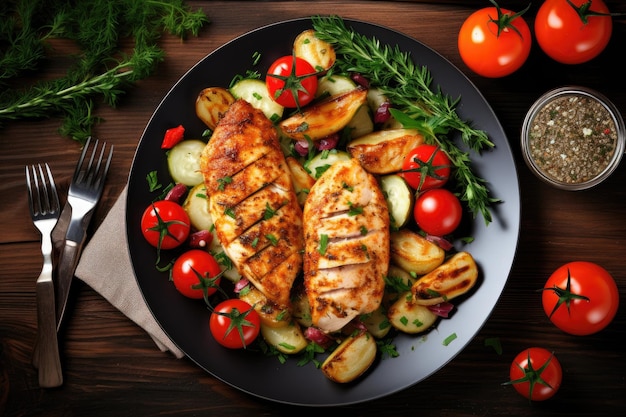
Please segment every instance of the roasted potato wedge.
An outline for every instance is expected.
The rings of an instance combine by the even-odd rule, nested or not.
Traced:
[[[351,382],[367,371],[374,361],[377,351],[377,346],[374,338],[369,332],[365,331],[353,336],[349,336],[328,356],[321,366],[321,369],[325,376],[334,382],[343,383]]]
[[[376,339],[380,339],[386,336],[389,332],[391,328],[390,324],[383,306],[382,305],[377,309],[361,317],[361,321],[371,335]]]
[[[303,206],[310,189],[314,184],[315,180],[300,163],[297,159],[289,155],[286,159],[287,164],[291,173],[292,182],[296,193],[299,204]]]
[[[263,321],[261,324],[261,334],[266,342],[274,347],[279,351],[285,354],[295,354],[300,352],[307,347],[307,340],[304,335],[301,328],[297,323],[292,321],[288,323],[288,325],[280,327],[273,327],[266,325]]]
[[[268,300],[266,296],[260,291],[258,289],[251,285],[249,290],[241,293],[238,297],[254,307],[260,317],[261,321],[265,326],[274,328],[287,326],[291,321],[291,316],[288,310],[277,305]]]
[[[359,160],[364,168],[368,171],[375,174],[388,174],[397,172],[402,170],[404,160],[407,154],[413,149],[419,145],[424,143],[424,138],[417,130],[411,129],[392,129],[388,130],[378,130],[359,137],[353,140],[348,144],[346,149],[351,155]]]
[[[303,111],[285,119],[279,123],[279,127],[284,135],[294,140],[302,140],[309,139],[315,141],[321,139],[339,131],[345,127],[355,115],[361,106],[366,103],[367,90],[358,87],[350,91],[337,95],[332,96],[317,103],[309,105]]]
[[[412,286],[411,291],[416,302],[422,305],[432,305],[447,301],[466,293],[476,284],[478,277],[478,268],[472,256],[467,252],[458,252],[436,269],[418,279]]]
[[[445,258],[445,251],[437,245],[427,240],[419,234],[407,229],[402,229],[391,233],[390,238],[390,253],[391,261],[405,270],[416,275],[422,275],[428,273],[442,264]]]
[[[321,72],[327,71],[329,69],[334,65],[336,58],[336,54],[333,46],[330,44],[317,38],[313,29],[309,29],[302,32],[295,38],[293,46],[294,54],[299,57],[304,59],[312,65],[316,71]]]
[[[415,334],[423,332],[429,329],[436,321],[438,316],[427,308],[429,307],[417,303],[414,299],[411,292],[407,291],[400,296],[388,310],[387,314],[390,324],[399,331],[410,334]]]
[[[224,114],[235,100],[232,94],[227,89],[219,87],[210,87],[204,89],[198,94],[195,105],[196,114],[200,120],[204,122],[209,129],[214,130],[217,124]]]

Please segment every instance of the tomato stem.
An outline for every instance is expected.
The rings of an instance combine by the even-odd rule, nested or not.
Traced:
[[[590,299],[584,295],[573,293],[571,290],[571,273],[568,267],[568,273],[566,285],[565,289],[556,286],[541,289],[540,291],[552,291],[558,296],[558,300],[555,305],[549,316],[550,319],[561,305],[565,304],[569,315],[570,311],[570,305],[572,300],[581,300],[590,301]]]
[[[592,0],[587,1],[579,6],[577,6],[570,0],[566,0],[569,5],[575,10],[581,20],[582,23],[586,25],[590,16],[619,16],[624,15],[621,13],[607,13],[597,12],[590,9],[592,4]]]
[[[185,223],[181,221],[176,220],[168,221],[164,221],[160,215],[153,203],[152,205],[155,216],[157,220],[157,224],[147,230],[154,231],[159,232],[159,239],[157,245],[157,257],[156,264],[158,265],[160,262],[160,255],[162,243],[164,239],[168,236],[178,242],[178,238],[172,234],[169,230],[169,226],[173,224],[178,224],[185,225]]]
[[[275,74],[267,74],[267,76],[278,79],[284,82],[284,86],[281,88],[276,90],[273,98],[276,99],[284,93],[282,92],[288,91],[291,93],[295,101],[298,112],[302,111],[298,92],[302,92],[305,94],[311,94],[302,84],[303,80],[313,76],[317,77],[318,73],[316,72],[309,74],[297,75],[296,70],[296,56],[293,52],[292,57],[293,61],[290,74],[286,76]]]
[[[540,384],[548,387],[555,390],[551,385],[542,378],[541,375],[546,368],[547,368],[554,356],[553,351],[550,356],[542,366],[538,369],[534,369],[531,360],[530,350],[529,349],[528,354],[527,362],[528,364],[526,368],[523,367],[516,362],[516,366],[524,373],[524,376],[515,380],[509,381],[502,384],[503,385],[512,385],[527,382],[529,383],[529,392],[528,397],[531,401],[534,388],[535,384]]]
[[[252,327],[256,326],[245,318],[254,310],[254,306],[252,306],[247,311],[241,312],[236,308],[232,308],[228,313],[218,312],[213,312],[213,314],[217,314],[228,318],[230,321],[229,325],[226,331],[225,330],[224,338],[234,329],[236,328],[239,334],[244,350],[246,346],[245,340],[243,332],[243,326]]]
[[[490,18],[489,21],[496,24],[498,28],[497,34],[498,38],[503,31],[509,29],[515,31],[521,38],[522,36],[518,29],[512,24],[513,20],[521,16],[528,11],[531,5],[530,3],[524,10],[513,14],[503,13],[500,7],[495,0],[489,0],[493,4],[497,11],[497,19]]]

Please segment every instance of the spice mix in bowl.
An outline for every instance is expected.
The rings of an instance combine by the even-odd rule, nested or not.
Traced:
[[[561,189],[572,190],[580,190],[589,188],[600,183],[612,173],[619,164],[624,152],[626,138],[623,118],[613,103],[600,93],[584,87],[569,86],[557,88],[544,94],[532,105],[523,122],[521,137],[522,152],[526,163],[535,175],[545,182]]]

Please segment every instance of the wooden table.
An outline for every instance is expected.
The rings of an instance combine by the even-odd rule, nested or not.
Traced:
[[[562,192],[544,185],[532,175],[523,163],[518,144],[522,120],[531,103],[547,89],[566,84],[577,84],[603,91],[621,109],[626,109],[626,82],[621,65],[626,37],[625,20],[615,19],[613,39],[604,53],[590,63],[569,67],[551,62],[535,44],[525,67],[514,75],[500,79],[484,79],[473,74],[460,61],[455,38],[464,18],[487,1],[396,2],[348,1],[256,2],[200,1],[193,4],[204,9],[212,21],[198,36],[183,43],[166,35],[162,41],[168,57],[153,76],[134,87],[115,110],[101,106],[97,112],[106,120],[96,128],[96,135],[115,145],[115,155],[102,200],[95,215],[92,228],[98,227],[124,186],[138,140],[152,113],[166,92],[188,68],[220,45],[252,29],[280,20],[329,13],[374,22],[398,30],[432,47],[464,71],[486,97],[502,123],[514,153],[521,188],[522,218],[518,254],[504,292],[487,323],[466,349],[441,370],[415,386],[380,400],[343,408],[351,415],[408,415],[433,416],[474,415],[610,415],[626,409],[626,353],[621,341],[625,337],[626,321],[623,306],[608,329],[592,336],[576,337],[562,333],[549,322],[541,308],[538,292],[551,272],[565,262],[581,259],[599,263],[614,275],[624,300],[626,283],[625,238],[626,168],[620,167],[607,182],[584,192]],[[66,192],[80,149],[78,144],[57,134],[58,120],[16,122],[0,129],[0,335],[0,415],[90,416],[107,415],[294,415],[308,410],[259,400],[221,382],[186,360],[159,351],[148,335],[86,285],[77,282],[73,292],[71,318],[62,334],[66,383],[59,389],[40,389],[30,358],[36,332],[35,280],[40,268],[39,238],[28,215],[23,165],[46,160],[52,165],[62,192]],[[510,362],[519,351],[531,346],[543,346],[556,352],[564,368],[564,382],[559,394],[548,402],[532,404],[501,383],[507,381]],[[500,356],[484,346],[485,338],[499,337],[504,351]],[[607,1],[614,12],[626,12],[623,1]],[[501,5],[520,10],[528,3],[508,0]],[[527,15],[530,22],[539,5],[537,1]],[[62,72],[61,64],[49,68],[52,75]]]

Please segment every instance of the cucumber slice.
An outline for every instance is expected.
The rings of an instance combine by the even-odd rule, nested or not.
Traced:
[[[305,164],[305,168],[310,174],[314,179],[318,179],[333,163],[342,160],[348,160],[352,157],[347,152],[334,149],[329,151],[323,151],[318,154]]]
[[[389,210],[390,220],[390,225],[392,230],[396,230],[406,225],[411,217],[414,201],[413,193],[411,189],[404,179],[400,175],[392,174],[380,178],[381,189],[386,198]]]
[[[273,100],[269,94],[265,83],[258,79],[244,79],[239,81],[231,87],[230,91],[233,96],[244,100],[251,104],[254,107],[262,111],[269,120],[276,121],[283,117],[282,116],[285,108]]]
[[[190,186],[194,186],[203,182],[203,176],[200,170],[200,158],[206,144],[202,141],[198,139],[188,139],[180,142],[169,151],[167,159],[169,172],[173,180],[177,183],[181,183]]]
[[[351,90],[356,88],[356,83],[349,78],[345,76],[339,75],[334,75],[328,76],[328,75],[319,79],[318,84],[318,88],[316,93],[316,97],[319,97],[323,95],[335,95],[343,93]]]

